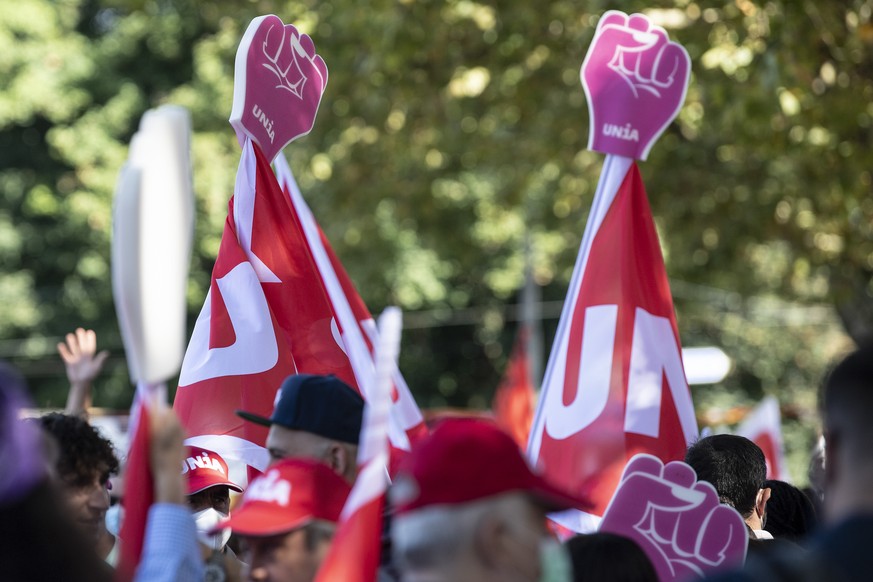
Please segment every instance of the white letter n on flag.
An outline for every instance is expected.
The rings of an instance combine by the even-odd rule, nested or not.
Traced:
[[[688,390],[679,349],[671,322],[668,318],[653,315],[638,306],[635,311],[635,316],[627,392],[627,405],[625,417],[625,431],[658,439],[663,383],[666,378],[686,440],[692,440],[696,434],[696,424],[692,401]]]

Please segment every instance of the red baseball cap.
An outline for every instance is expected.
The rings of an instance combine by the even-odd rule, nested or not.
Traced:
[[[268,536],[289,532],[317,519],[336,523],[351,489],[346,481],[326,465],[310,459],[290,458],[281,460],[270,466],[266,472],[251,482],[243,497],[240,505],[234,510],[229,518],[220,524],[220,528],[230,528],[234,533],[245,536]]]
[[[226,486],[235,491],[240,492],[244,491],[241,487],[229,480],[229,472],[227,463],[219,454],[213,451],[196,447],[187,447],[187,455],[182,468],[182,474],[187,476],[187,494],[192,495],[214,486]]]
[[[478,419],[446,419],[429,436],[419,443],[401,466],[391,492],[392,503],[397,513],[403,513],[429,506],[461,504],[510,492],[526,492],[550,511],[574,508],[586,510],[594,507],[589,500],[573,496],[552,485],[532,470],[513,439],[492,422]]]

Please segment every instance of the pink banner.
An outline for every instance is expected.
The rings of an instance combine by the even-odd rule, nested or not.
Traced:
[[[720,504],[716,490],[710,483],[698,480],[693,468],[683,462],[675,461],[666,464],[652,455],[637,455],[631,459],[624,471],[620,484],[604,516],[600,530],[633,539],[651,560],[661,582],[693,580],[716,571],[740,566],[744,563],[748,541],[747,528],[741,515],[733,508]]]
[[[677,115],[685,99],[690,68],[690,60],[684,48],[675,42],[670,42],[664,29],[655,25],[643,14],[628,15],[618,11],[607,11],[600,20],[593,40],[581,69],[581,80],[589,103],[589,148],[600,152],[645,160],[653,144]]]
[[[293,25],[286,25],[275,14],[255,18],[250,24],[238,48],[235,64],[234,81],[234,99],[230,122],[237,132],[241,145],[246,135],[257,143],[270,162],[291,141],[310,132],[328,80],[328,71],[323,59],[317,54],[311,38],[299,32]]]

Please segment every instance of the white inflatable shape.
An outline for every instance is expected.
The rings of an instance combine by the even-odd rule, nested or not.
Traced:
[[[186,109],[175,106],[163,106],[145,113],[131,142],[128,162],[122,170],[116,191],[113,231],[112,269],[113,291],[132,381],[155,383],[166,381],[178,373],[185,349],[186,337],[186,294],[193,230],[194,209],[190,163],[190,118]]]

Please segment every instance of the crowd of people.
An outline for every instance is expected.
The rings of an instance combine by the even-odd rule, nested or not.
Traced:
[[[357,475],[357,452],[365,405],[358,393],[333,376],[298,374],[283,380],[270,418],[239,411],[243,420],[268,426],[269,467],[244,487],[232,480],[229,464],[217,452],[185,445],[183,426],[169,407],[150,414],[150,463],[155,499],[148,512],[143,551],[134,579],[147,582],[216,580],[313,581],[328,551]],[[590,507],[587,499],[556,487],[531,468],[513,439],[488,420],[464,418],[442,420],[401,463],[388,490],[379,581],[430,582],[580,580],[655,581],[658,575],[644,552],[632,539],[604,532],[560,537],[546,515],[564,509]],[[703,437],[688,448],[684,461],[716,489],[720,502],[737,510],[748,529],[748,557],[742,569],[712,573],[717,580],[865,580],[873,569],[873,555],[864,548],[873,535],[873,347],[863,347],[844,358],[822,383],[821,409],[824,437],[823,466],[807,491],[768,478],[763,451],[745,437],[722,434]],[[102,362],[93,334],[79,329],[60,348],[72,384],[66,412],[21,419],[28,398],[22,377],[10,366],[0,366],[0,455],[6,471],[0,477],[0,581],[111,580],[118,562],[124,495],[118,452],[87,420],[90,385]]]

